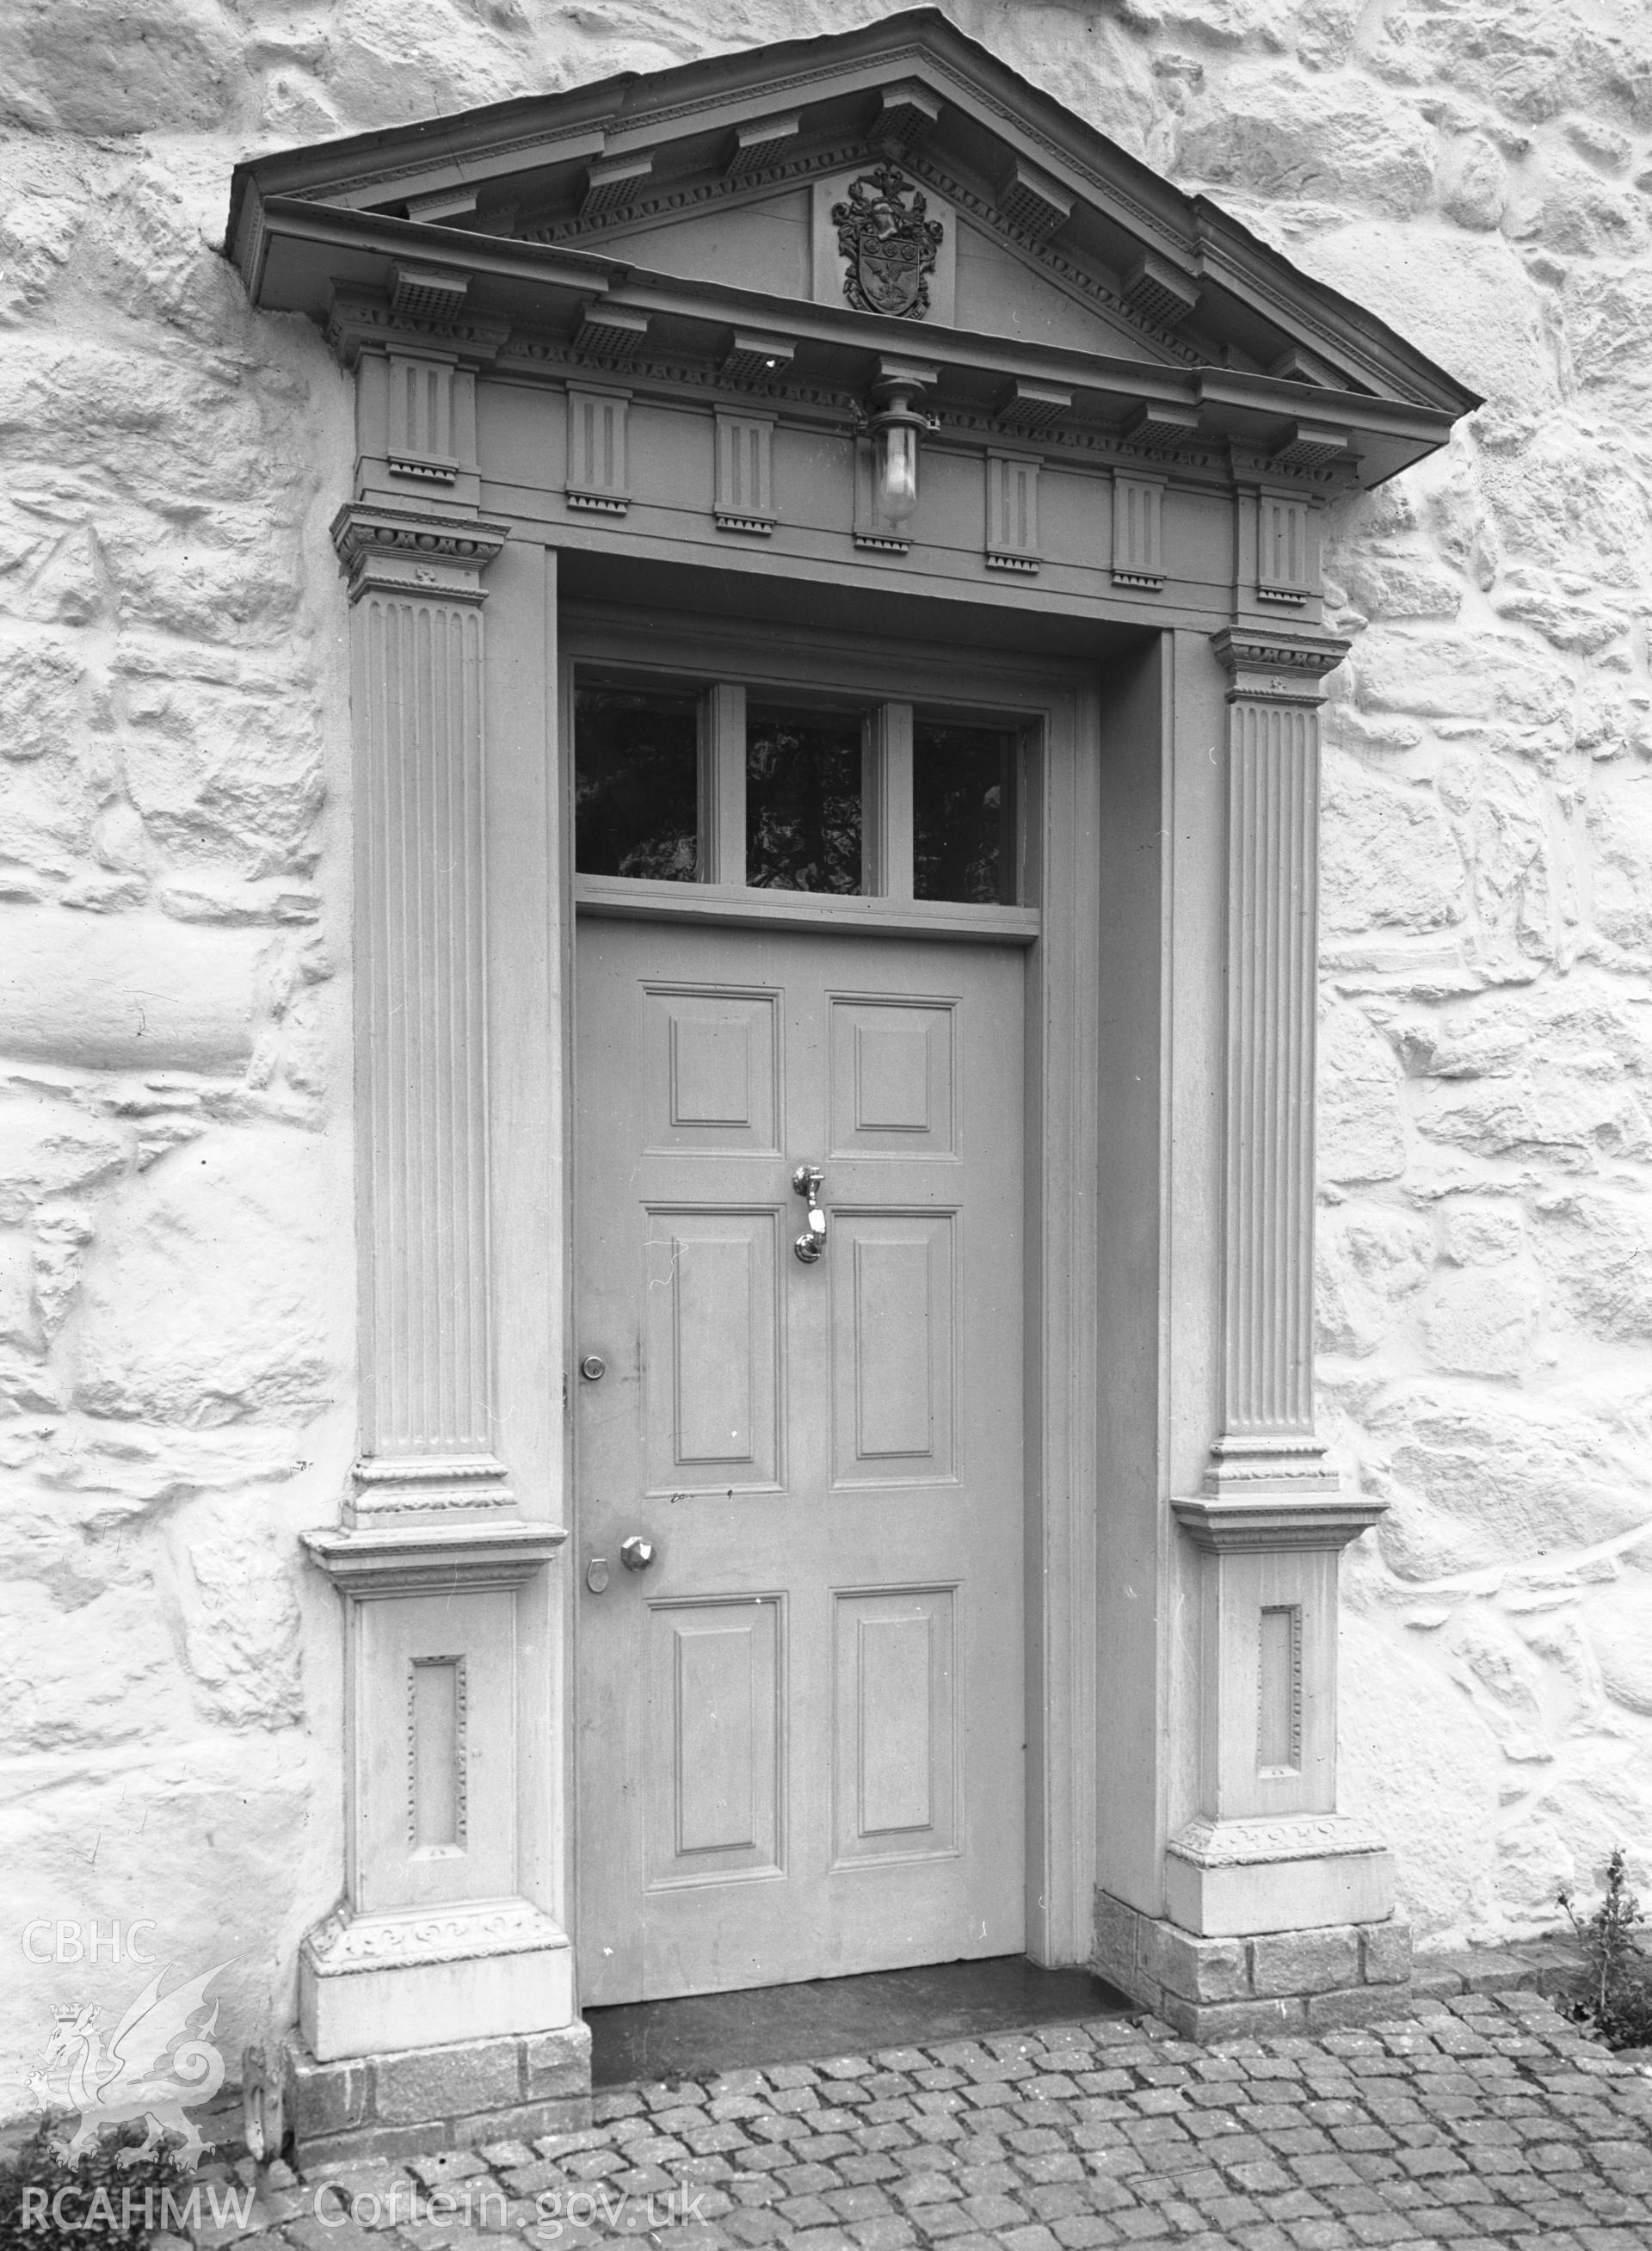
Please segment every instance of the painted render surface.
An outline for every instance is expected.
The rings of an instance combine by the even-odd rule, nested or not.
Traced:
[[[151,1920],[143,1949],[192,1971],[227,1960],[225,2050],[289,2021],[297,1939],[331,1904],[341,1857],[337,1597],[300,1562],[296,1531],[332,1522],[354,1449],[344,607],[326,526],[350,478],[348,382],[308,323],[253,313],[218,251],[231,166],[260,150],[872,19],[881,7],[639,8],[425,0],[287,10],[25,0],[0,25],[5,157],[0,202],[0,421],[10,468],[0,526],[0,2116],[20,2109],[54,2002],[99,1998],[118,2014],[145,1973],[107,1959],[110,1922]],[[1386,1829],[1420,1940],[1497,1936],[1546,1925],[1554,1887],[1652,1836],[1652,835],[1647,408],[1652,381],[1652,31],[1635,6],[1483,4],[1034,6],[950,7],[959,27],[1181,186],[1203,188],[1311,274],[1368,307],[1489,398],[1442,455],[1338,516],[1328,624],[1355,640],[1325,715],[1320,1162],[1321,1418],[1346,1469],[1392,1505],[1344,1564],[1344,1803]],[[36,1926],[29,1963],[20,1936],[39,1917],[100,1923],[96,1964]]]

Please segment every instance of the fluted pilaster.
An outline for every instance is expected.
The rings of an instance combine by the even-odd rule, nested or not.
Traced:
[[[1213,1488],[1331,1487],[1314,1428],[1312,1382],[1315,1024],[1317,994],[1317,858],[1320,678],[1345,652],[1346,643],[1282,636],[1263,641],[1224,633],[1216,644],[1229,673],[1227,924],[1221,1426],[1208,1479]]]
[[[344,510],[334,530],[351,578],[354,687],[359,728],[356,800],[359,1052],[365,1258],[363,1263],[363,1447],[354,1504],[356,1518],[508,1505],[503,1468],[494,1457],[488,1257],[483,803],[483,571],[504,542],[502,528],[360,507]]]

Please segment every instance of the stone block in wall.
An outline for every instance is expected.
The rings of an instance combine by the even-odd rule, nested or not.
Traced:
[[[300,2144],[307,2148],[317,2138],[359,2128],[368,2118],[370,2097],[369,2067],[364,2059],[320,2064],[305,2054],[288,2048],[285,2087],[285,2122]]]
[[[1338,1925],[1261,1936],[1249,1942],[1252,1987],[1257,1997],[1304,1995],[1358,1987],[1361,1982],[1360,1948],[1357,1927]]]
[[[530,2102],[550,2098],[588,2095],[591,2085],[591,2035],[589,2026],[582,2021],[556,2030],[531,2034],[523,2040],[522,2091]]]
[[[1199,2002],[1220,2002],[1248,1997],[1251,1990],[1244,1943],[1237,1939],[1199,1937],[1161,1920],[1143,1918],[1138,1936],[1138,1957],[1141,1971],[1169,1993]]]
[[[1134,1986],[1140,1971],[1137,1957],[1137,1932],[1144,1919],[1139,1911],[1102,1890],[1096,1890],[1094,1922],[1094,1949],[1090,1964],[1096,1973],[1134,1998]]]
[[[1521,1943],[1508,1950],[1528,1967],[1526,1984],[1531,1991],[1550,1998],[1573,1990],[1584,1977],[1586,1966],[1576,1943],[1566,1936],[1555,1936]]]
[[[146,912],[108,916],[66,914],[55,905],[7,907],[3,928],[7,976],[0,983],[0,1049],[10,1058],[79,1069],[239,1072],[251,1052],[258,1004],[258,959],[270,942],[267,930],[204,929]]]
[[[1410,1977],[1414,1963],[1411,1924],[1399,1917],[1386,1922],[1360,1927],[1360,1976],[1365,1984],[1379,1985],[1403,1983]]]
[[[522,2098],[520,2044],[513,2036],[377,2055],[372,2060],[374,2115],[382,2124],[443,2119],[516,2107]]]
[[[1448,1959],[1424,1957],[1414,1968],[1410,1988],[1414,1999],[1446,1999],[1461,1995],[1465,1990],[1463,1973]]]

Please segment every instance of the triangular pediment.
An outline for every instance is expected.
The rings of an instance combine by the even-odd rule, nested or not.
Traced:
[[[854,353],[883,346],[950,362],[968,337],[984,371],[999,339],[1001,364],[975,386],[986,398],[1002,380],[1124,397],[1118,369],[1208,373],[1197,399],[1232,436],[1271,444],[1293,417],[1361,430],[1369,471],[1384,475],[1436,442],[1434,425],[1477,404],[1474,396],[1374,317],[1307,278],[1204,198],[1187,197],[1013,73],[930,9],[841,34],[762,48],[258,160],[237,172],[231,248],[258,302],[325,313],[317,276],[385,285],[393,255],[471,262],[470,308],[575,329],[597,300],[610,309],[610,342],[631,330],[681,359],[725,351],[730,329],[805,336],[825,381],[848,382]],[[331,262],[303,249],[326,236]]]
[[[1199,356],[1195,343],[1133,312],[1109,281],[1054,256],[1045,257],[996,219],[991,205],[971,218],[921,163],[909,158],[897,170],[909,206],[923,197],[924,217],[944,234],[920,317],[905,319],[907,328],[950,327],[1160,364],[1192,364]],[[601,247],[656,272],[715,286],[733,286],[835,307],[846,301],[847,261],[832,218],[855,179],[867,177],[881,161],[874,152],[854,164],[833,166],[812,182],[723,196],[680,210],[630,211],[575,236],[570,228],[546,227],[542,238]]]

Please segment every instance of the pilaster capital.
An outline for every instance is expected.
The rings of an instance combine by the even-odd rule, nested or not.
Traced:
[[[342,506],[330,526],[335,548],[349,578],[352,604],[369,590],[479,604],[486,598],[481,575],[501,551],[509,535],[509,526],[462,516],[356,502]]]
[[[358,1600],[436,1592],[519,1587],[552,1560],[569,1536],[564,1527],[519,1520],[508,1522],[468,1522],[453,1526],[411,1525],[391,1528],[309,1530],[301,1534],[312,1559],[343,1594]]]
[[[1213,648],[1229,675],[1228,703],[1256,701],[1316,705],[1324,701],[1323,677],[1344,660],[1351,645],[1348,641],[1324,635],[1225,627],[1211,637]]]
[[[1196,1548],[1213,1554],[1341,1548],[1379,1520],[1388,1505],[1366,1495],[1331,1491],[1275,1492],[1246,1494],[1227,1491],[1172,1500],[1172,1506],[1180,1525]]]

